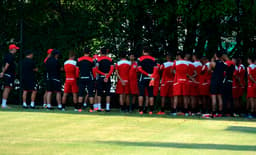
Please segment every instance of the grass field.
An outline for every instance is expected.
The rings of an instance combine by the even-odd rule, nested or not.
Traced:
[[[256,120],[251,120],[239,118],[220,118],[211,120],[207,120],[196,117],[190,118],[162,116],[140,116],[136,114],[121,114],[117,112],[107,113],[75,113],[70,110],[67,112],[62,112],[54,111],[48,112],[44,110],[23,110],[20,108],[13,108],[9,110],[0,110],[0,155],[19,154],[42,154],[46,155],[57,154],[64,154],[68,155],[73,154],[77,155],[82,154],[101,154],[155,154],[159,155],[170,154],[208,154],[220,155],[227,154],[235,155],[238,154],[256,154]]]

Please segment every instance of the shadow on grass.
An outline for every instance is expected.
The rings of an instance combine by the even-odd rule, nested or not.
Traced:
[[[155,147],[172,148],[191,149],[199,149],[216,150],[220,150],[239,151],[256,151],[256,146],[248,145],[238,145],[220,144],[207,144],[189,143],[183,143],[165,142],[137,142],[119,141],[97,141],[97,142],[102,144],[102,143],[106,144],[115,145],[119,145],[125,147],[125,146],[144,147]]]
[[[252,127],[238,126],[230,126],[226,129],[224,130],[235,132],[240,132],[247,133],[256,134],[256,127]]]
[[[0,112],[36,112],[45,113],[62,114],[66,114],[83,115],[87,115],[104,116],[113,117],[118,116],[133,117],[137,117],[156,118],[175,119],[197,120],[202,120],[207,121],[211,120],[216,121],[235,121],[250,122],[254,121],[255,123],[256,119],[239,118],[227,117],[218,118],[210,119],[204,119],[198,116],[184,117],[186,116],[178,116],[160,115],[155,115],[157,114],[149,115],[147,114],[141,115],[136,112],[128,113],[123,113],[119,112],[119,109],[112,109],[112,111],[107,113],[108,112],[97,112],[89,113],[87,109],[80,113],[76,112],[73,111],[73,107],[69,107],[65,108],[68,110],[64,111],[61,111],[56,109],[52,110],[48,110],[40,108],[38,109],[23,109],[22,107],[18,106],[12,106],[12,108],[10,109],[0,109]]]

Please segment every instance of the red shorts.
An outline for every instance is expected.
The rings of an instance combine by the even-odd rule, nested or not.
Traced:
[[[242,97],[244,94],[245,88],[243,87],[239,87],[238,92],[239,90],[239,97]]]
[[[177,82],[173,84],[173,96],[188,96],[190,94],[189,91],[189,87],[187,83],[181,83]]]
[[[239,93],[239,87],[235,86],[233,87],[232,88],[232,95],[234,99],[236,99],[240,97],[240,93],[239,95],[240,91]]]
[[[76,81],[72,82],[65,82],[64,87],[64,93],[78,93],[78,86]]]
[[[199,85],[199,91],[198,91],[200,96],[210,96],[211,95],[210,92],[210,84],[208,83],[203,83]]]
[[[138,95],[139,93],[138,84],[137,80],[130,80],[129,83],[129,88],[130,94],[134,95]]]
[[[199,86],[200,85],[192,82],[189,82],[189,95],[192,96],[198,96],[199,94],[199,90],[198,92]]]
[[[124,87],[120,81],[117,82],[116,90],[116,94],[129,94],[129,83],[126,83],[126,85]]]
[[[156,85],[153,87],[153,96],[158,96],[159,89],[160,83],[158,82],[154,84]]]
[[[254,86],[255,87],[251,86],[248,86],[247,89],[247,98],[256,98],[256,87]]]
[[[167,82],[162,84],[161,85],[160,92],[160,96],[163,97],[172,97],[173,95],[173,83],[169,82]]]

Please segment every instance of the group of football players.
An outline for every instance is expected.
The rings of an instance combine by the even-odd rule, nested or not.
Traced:
[[[147,113],[151,116],[156,109],[156,98],[160,97],[160,110],[156,113],[160,115],[165,114],[166,107],[172,116],[181,115],[189,116],[198,115],[206,118],[228,116],[238,116],[242,113],[246,113],[249,118],[254,117],[256,110],[256,64],[255,57],[249,57],[247,71],[240,57],[234,56],[230,59],[226,53],[222,51],[217,51],[211,60],[204,56],[200,57],[195,53],[191,54],[180,51],[173,51],[166,55],[165,62],[161,64],[157,63],[156,59],[152,56],[149,48],[145,47],[142,51],[142,55],[137,60],[134,54],[130,53],[127,60],[127,52],[120,52],[118,59],[116,63],[108,56],[109,50],[101,47],[99,55],[90,56],[91,52],[90,48],[84,48],[82,56],[76,59],[76,53],[72,51],[69,52],[69,57],[62,66],[59,59],[61,53],[56,49],[48,49],[47,56],[44,60],[44,77],[46,88],[43,99],[44,104],[43,108],[52,109],[52,94],[56,93],[56,101],[60,110],[65,110],[65,106],[68,94],[72,93],[75,112],[81,112],[84,106],[89,106],[89,112],[103,111],[101,104],[103,95],[105,98],[105,111],[110,113],[110,102],[111,76],[115,75],[117,81],[115,93],[119,95],[120,112],[131,112],[135,106],[136,100],[138,97],[138,103],[137,108],[140,115]],[[37,86],[35,74],[38,70],[33,59],[34,55],[32,51],[26,50],[24,58],[21,63],[21,86],[23,90],[23,108],[35,108],[35,101],[37,93]],[[4,88],[2,98],[2,108],[8,108],[7,104],[7,100],[14,83],[16,66],[14,54],[20,49],[14,43],[9,46],[9,51],[4,58],[4,65],[0,76],[4,82]],[[64,94],[62,94],[61,72],[65,72]],[[242,98],[245,94],[247,91],[247,103],[243,104]],[[27,104],[27,100],[28,92],[31,92],[30,104]],[[174,59],[172,53],[177,53]]]

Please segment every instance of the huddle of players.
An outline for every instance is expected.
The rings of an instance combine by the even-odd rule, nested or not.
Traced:
[[[58,104],[58,109],[64,110],[67,96],[69,93],[73,93],[73,101],[75,105],[75,111],[82,112],[82,106],[87,97],[85,95],[87,90],[90,106],[90,112],[101,111],[101,97],[105,91],[106,97],[106,111],[110,112],[110,89],[111,85],[110,76],[115,71],[118,79],[115,93],[119,95],[121,110],[126,112],[130,103],[128,95],[132,95],[132,103],[135,103],[136,96],[138,96],[138,105],[139,113],[142,114],[147,112],[151,115],[154,109],[154,99],[158,94],[160,87],[161,105],[161,110],[156,114],[165,114],[165,107],[166,97],[170,98],[171,115],[182,114],[186,116],[204,113],[203,117],[219,117],[225,114],[235,116],[241,112],[242,106],[240,101],[245,89],[245,77],[246,71],[239,58],[233,58],[230,61],[226,54],[219,51],[214,56],[211,62],[205,57],[199,58],[195,55],[186,54],[180,51],[177,51],[176,60],[172,61],[170,55],[166,55],[166,62],[160,65],[156,63],[155,58],[151,56],[148,48],[143,48],[143,54],[136,63],[134,55],[130,54],[130,60],[126,60],[126,52],[121,52],[119,60],[114,67],[112,59],[107,56],[108,50],[103,47],[100,51],[101,55],[90,58],[90,49],[85,48],[83,52],[85,54],[76,61],[74,52],[69,52],[69,58],[64,64],[64,69],[58,60],[60,55],[59,51],[55,49],[50,49],[47,51],[48,55],[44,61],[46,87],[46,91],[44,95],[44,108],[52,109],[51,103],[52,93],[56,93],[56,100]],[[30,107],[34,109],[37,89],[34,73],[38,70],[33,59],[33,52],[26,50],[24,59],[22,62],[22,77],[21,82],[23,90],[23,107],[27,109],[27,93],[32,91]],[[3,92],[2,108],[8,107],[6,103],[9,94],[14,81],[15,71],[14,55],[19,48],[13,44],[9,46],[9,53],[5,56],[3,72],[0,74],[4,79],[5,88]],[[256,91],[256,67],[254,58],[250,57],[248,59],[249,65],[247,69],[248,77],[247,97],[248,101],[247,108],[249,112],[249,117],[252,117],[251,113],[255,113]],[[61,71],[65,71],[66,76],[64,88],[64,93],[61,99]],[[212,102],[211,106],[208,104],[211,97]],[[144,107],[144,98],[146,99]],[[181,113],[178,113],[178,108]]]

